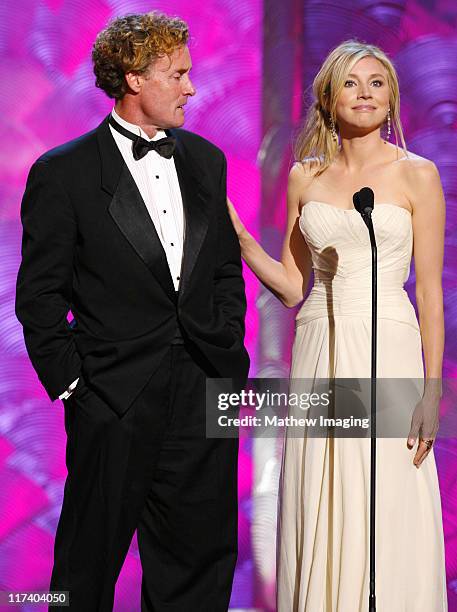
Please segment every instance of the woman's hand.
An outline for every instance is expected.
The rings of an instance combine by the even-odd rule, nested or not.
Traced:
[[[292,178],[289,178],[287,197],[287,226],[280,261],[276,260],[268,254],[241,221],[231,201],[227,197],[227,207],[229,215],[239,241],[242,258],[260,281],[268,289],[287,307],[295,307],[302,299],[308,283],[312,268],[311,255],[298,226],[300,197],[302,182],[298,167],[291,170]]]
[[[441,379],[427,379],[425,383],[425,387],[423,396],[416,406],[412,416],[410,432],[408,436],[407,446],[411,450],[414,446],[419,435],[419,444],[413,462],[418,469],[428,455],[433,445],[439,426],[439,413],[441,393]]]
[[[239,240],[247,231],[244,225],[241,221],[236,210],[231,202],[227,196],[227,205],[230,217],[235,230]]]

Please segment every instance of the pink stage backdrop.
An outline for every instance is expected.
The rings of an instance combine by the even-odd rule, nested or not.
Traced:
[[[0,590],[36,590],[48,588],[51,569],[53,540],[61,504],[65,474],[65,437],[61,402],[50,403],[32,369],[25,351],[21,329],[14,316],[15,278],[20,258],[20,202],[29,166],[42,152],[95,127],[111,109],[112,103],[94,84],[90,54],[94,39],[110,18],[127,13],[159,10],[180,16],[188,21],[192,39],[190,45],[194,68],[192,74],[198,92],[186,107],[186,127],[213,141],[226,152],[229,165],[228,181],[230,194],[254,225],[259,201],[259,173],[256,160],[260,137],[261,103],[261,5],[259,1],[207,0],[197,3],[174,0],[157,2],[114,0],[3,0],[0,9],[1,72],[4,83],[1,114],[0,207]],[[250,539],[251,456],[248,444],[242,443],[240,451],[239,516],[240,551],[232,602],[233,607],[244,608],[251,606],[253,584]],[[119,581],[116,594],[116,609],[123,612],[139,610],[140,566],[137,545],[134,538]],[[255,353],[256,312],[255,303],[256,284],[248,274],[248,343],[251,354]]]
[[[378,45],[388,53],[396,66],[400,81],[402,117],[408,149],[435,162],[440,172],[446,197],[447,213],[444,272],[443,276],[446,335],[444,374],[453,383],[457,373],[457,146],[457,3],[453,0],[293,0],[282,2],[264,0],[263,121],[262,159],[266,160],[262,175],[262,198],[260,231],[263,243],[272,253],[277,253],[285,219],[285,186],[291,158],[291,133],[299,127],[304,108],[310,99],[309,92],[312,81],[328,52],[342,41],[352,38]],[[449,606],[451,612],[457,612],[457,495],[456,491],[457,443],[455,437],[441,437],[435,446],[444,520]],[[281,373],[288,358],[293,332],[293,319],[289,325],[283,309],[277,309],[266,293],[262,293],[262,300],[258,300],[259,336],[258,368],[261,372]],[[268,566],[264,561],[268,549],[257,534],[266,534],[267,518],[272,526],[275,513],[274,486],[270,459],[264,461],[257,449],[260,442],[255,440],[255,482],[270,482],[270,495],[261,496],[253,487],[253,498],[262,502],[262,514],[252,524],[253,557],[265,577],[257,591],[256,606],[273,611],[272,590],[274,579],[271,561]],[[406,288],[415,304],[415,276],[413,267]],[[446,400],[442,405],[443,417],[452,418],[456,407]],[[256,529],[261,521],[263,529]]]
[[[228,192],[251,232],[276,241],[283,228],[284,197],[279,197],[274,213],[260,215],[260,168],[265,182],[276,180],[276,193],[283,196],[281,164],[287,172],[289,150],[281,160],[281,132],[287,140],[303,109],[301,95],[329,48],[352,35],[381,45],[391,54],[399,70],[408,148],[436,161],[442,175],[448,206],[444,283],[447,332],[445,375],[456,376],[457,274],[457,4],[451,0],[353,0],[286,0],[278,4],[267,0],[207,0],[203,2],[124,0],[2,0],[0,8],[0,43],[2,84],[0,174],[0,590],[47,590],[51,571],[53,539],[61,505],[65,475],[65,437],[61,402],[51,404],[38,381],[25,352],[22,331],[14,315],[14,290],[20,255],[19,205],[29,167],[42,152],[95,127],[111,109],[111,102],[95,87],[89,53],[96,34],[112,16],[155,9],[179,15],[189,22],[192,38],[193,78],[198,93],[187,105],[186,127],[212,140],[226,152],[229,161]],[[240,451],[239,518],[239,556],[231,606],[240,609],[274,610],[274,568],[271,553],[275,531],[251,528],[262,511],[262,498],[252,490],[255,445],[243,438]],[[447,438],[436,445],[444,514],[450,612],[457,612],[457,510],[456,487],[457,443]],[[140,570],[138,550],[134,539],[121,575],[116,592],[116,610],[123,612],[139,610]],[[257,353],[259,331],[258,318],[264,302],[255,303],[260,288],[250,272],[245,270],[249,308],[247,318],[247,346],[252,358],[251,376],[265,371],[265,353]],[[290,85],[289,107],[276,107],[276,121],[284,113],[286,129],[269,132],[266,73],[276,75],[278,101]],[[281,19],[286,23],[263,65],[262,61],[271,32]],[[282,372],[289,361],[288,343],[277,333]],[[275,499],[273,494],[264,508],[274,524]],[[278,156],[270,154],[277,144]],[[413,288],[414,274],[407,288]]]

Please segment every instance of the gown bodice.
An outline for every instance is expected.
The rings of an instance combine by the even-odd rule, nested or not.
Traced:
[[[327,203],[313,200],[306,203],[302,208],[299,220],[299,226],[310,251],[314,276],[314,285],[296,317],[298,326],[318,317],[352,316],[371,317],[371,275],[372,259],[369,232],[359,212],[354,209],[342,209]],[[416,313],[403,286],[409,276],[413,243],[412,218],[408,210],[397,204],[375,204],[372,216],[377,246],[378,312],[378,318],[390,318],[408,323],[419,330]]]

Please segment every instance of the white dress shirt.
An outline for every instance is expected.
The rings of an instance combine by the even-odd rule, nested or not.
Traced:
[[[127,166],[130,171],[143,199],[164,249],[176,292],[179,287],[183,250],[184,236],[184,218],[182,198],[177,174],[173,157],[168,160],[155,151],[151,151],[139,160],[134,159],[132,151],[132,140],[121,134],[111,126],[109,127]],[[113,108],[112,113],[113,118],[122,126],[136,135],[140,135],[146,140],[158,140],[167,136],[163,130],[158,130],[153,138],[149,138],[141,128],[122,119]]]
[[[142,197],[160,240],[165,253],[175,290],[179,289],[183,251],[185,227],[185,221],[182,198],[176,169],[173,157],[169,159],[162,157],[155,151],[149,151],[145,156],[138,160],[134,159],[132,149],[133,141],[117,131],[110,125],[111,133],[136,184]],[[149,138],[142,128],[126,121],[119,116],[113,108],[112,115],[115,121],[134,134],[142,136],[146,140],[158,140],[167,136],[163,130],[158,130],[153,138]],[[69,388],[59,396],[59,399],[67,399],[77,384],[79,378],[72,382]]]

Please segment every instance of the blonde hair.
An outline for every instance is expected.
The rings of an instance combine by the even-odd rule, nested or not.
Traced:
[[[346,40],[330,52],[314,80],[312,88],[314,101],[308,110],[303,127],[297,139],[295,147],[295,157],[297,161],[309,160],[312,167],[318,167],[315,176],[319,175],[327,169],[335,157],[338,150],[338,142],[333,139],[331,129],[331,119],[338,133],[335,110],[338,97],[342,90],[347,76],[355,64],[364,57],[373,57],[380,61],[386,70],[389,89],[389,103],[391,119],[396,145],[400,141],[405,154],[407,154],[405,141],[400,118],[400,100],[398,78],[392,62],[382,50],[376,46],[360,42],[356,40]]]

